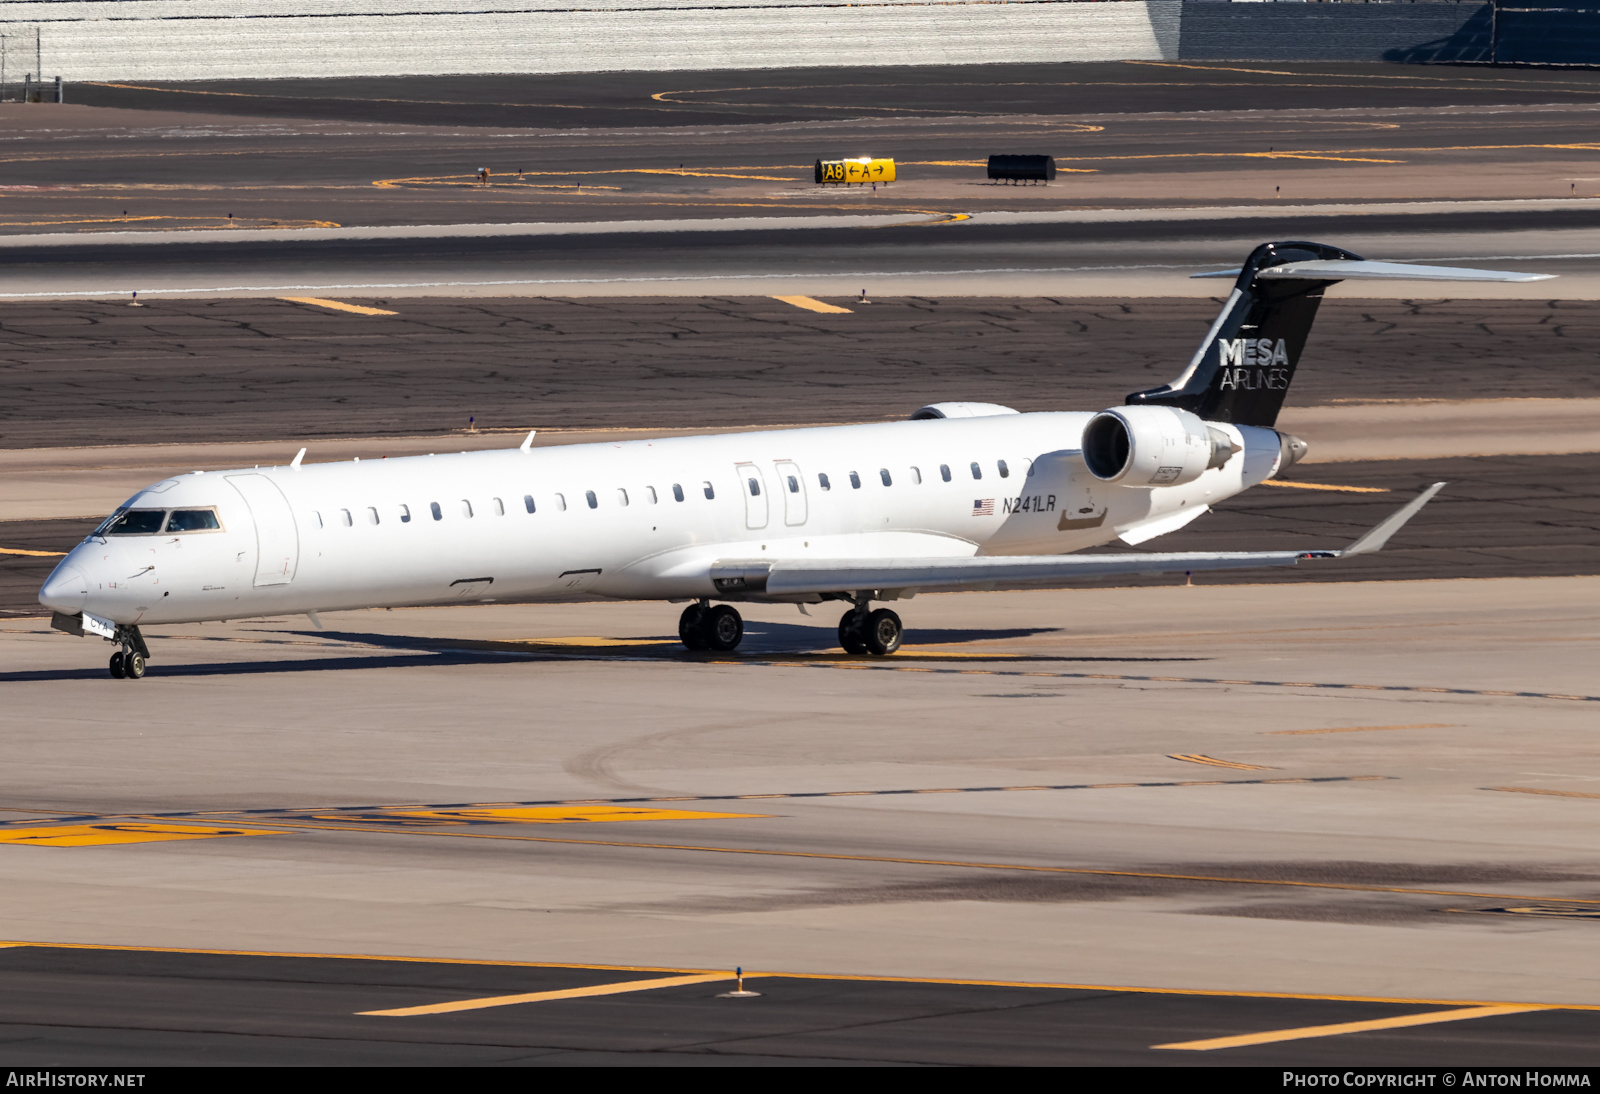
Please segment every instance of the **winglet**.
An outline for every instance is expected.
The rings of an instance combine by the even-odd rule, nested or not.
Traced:
[[[1367,532],[1337,554],[1341,557],[1375,552],[1382,549],[1391,537],[1403,527],[1429,501],[1445,486],[1446,482],[1436,482],[1416,498]]]
[[[520,446],[519,450],[525,453],[530,451],[533,441],[536,435],[537,430],[530,430],[527,436]]]
[[[297,470],[301,467],[303,458],[308,450],[303,446],[288,466],[292,469]]]

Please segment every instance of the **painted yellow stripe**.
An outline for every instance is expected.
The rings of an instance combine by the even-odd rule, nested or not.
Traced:
[[[1227,768],[1243,770],[1276,770],[1272,767],[1222,760],[1200,754],[1169,754],[1169,758],[1181,761]]]
[[[1202,1051],[1399,1028],[1556,1009],[1548,1006],[1530,1005],[1499,1005],[1462,1008],[1383,1019],[1287,1029],[1229,1037],[1153,1045],[1154,1049]]]
[[[1277,480],[1266,480],[1260,485],[1316,490],[1361,493],[1372,493],[1391,492],[1383,488],[1311,483],[1305,482]]]
[[[442,823],[480,823],[489,822],[535,824],[552,824],[678,820],[731,819],[764,819],[769,815],[679,810],[632,806],[594,805],[570,805],[553,807],[476,808],[374,811],[376,816],[436,820]]]
[[[0,554],[40,557],[64,557],[65,552],[55,552],[19,549],[0,548]]]
[[[286,297],[281,300],[321,307],[333,310],[365,315],[384,316],[397,315],[397,312],[349,304],[329,299],[305,297]]]
[[[775,296],[772,298],[799,308],[826,314],[851,314],[853,310],[824,303],[808,296],[796,295],[792,296]]]
[[[360,1015],[404,1017],[460,1012],[527,1003],[614,995],[668,987],[727,981],[735,979],[730,974],[724,973],[691,975],[630,981],[571,989],[478,998],[396,1009],[356,1012]]]
[[[1446,728],[1452,728],[1454,724],[1436,723],[1421,723],[1414,724],[1319,728],[1298,730],[1270,731],[1268,735],[1304,735],[1377,731],[1408,730]]]
[[[1511,786],[1499,786],[1484,788],[1493,791],[1512,792],[1545,796],[1553,796],[1577,798],[1600,799],[1600,793],[1591,793]]]
[[[0,844],[63,847],[97,846],[273,834],[285,834],[264,828],[206,827],[192,825],[118,822],[110,823],[25,827],[0,831]]]

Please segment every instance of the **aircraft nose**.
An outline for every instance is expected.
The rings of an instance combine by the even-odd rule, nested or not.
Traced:
[[[75,566],[64,564],[57,567],[41,588],[38,599],[43,606],[64,614],[75,614],[83,609],[88,590],[87,578],[83,571]]]

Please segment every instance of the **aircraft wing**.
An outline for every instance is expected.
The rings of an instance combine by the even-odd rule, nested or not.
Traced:
[[[933,591],[1006,587],[1044,587],[1080,578],[1122,574],[1159,574],[1292,565],[1309,558],[1334,559],[1377,551],[1446,484],[1435,483],[1413,500],[1344,548],[1296,551],[1135,553],[1107,555],[1083,554],[1040,556],[986,556],[966,558],[808,559],[715,563],[711,575],[720,593],[754,593],[771,597],[866,590]]]

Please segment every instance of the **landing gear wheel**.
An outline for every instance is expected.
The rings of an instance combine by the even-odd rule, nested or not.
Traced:
[[[693,651],[702,651],[709,648],[704,625],[708,610],[700,604],[695,603],[686,608],[680,617],[679,628],[680,638],[686,648]]]
[[[736,609],[729,604],[715,605],[706,613],[702,631],[707,647],[717,652],[728,652],[736,649],[742,640],[743,634],[742,618]]]
[[[897,614],[887,609],[878,609],[866,617],[866,625],[863,629],[866,649],[873,655],[882,656],[891,654],[900,648],[903,637],[903,625]]]
[[[124,660],[124,654],[119,650],[111,655],[109,663],[109,672],[111,676],[116,679],[121,679],[125,677]]]
[[[867,644],[862,625],[864,621],[863,613],[853,609],[845,614],[840,620],[838,634],[841,647],[849,654],[858,656],[868,653]]]
[[[123,656],[123,673],[127,679],[142,679],[146,671],[146,659],[142,654],[136,651],[132,651]]]

